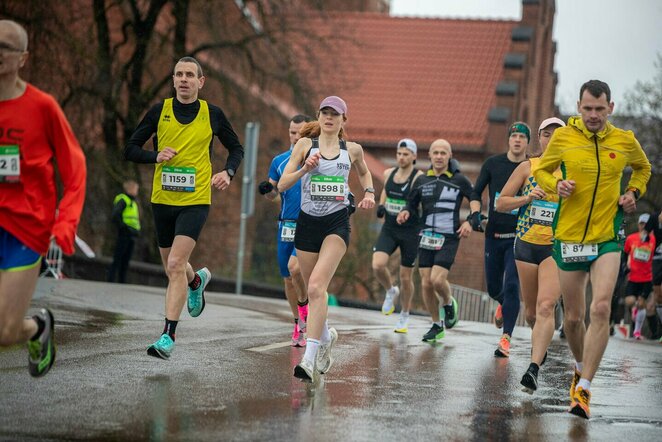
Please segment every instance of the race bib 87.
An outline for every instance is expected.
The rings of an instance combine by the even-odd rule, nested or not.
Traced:
[[[598,255],[598,244],[579,244],[565,243],[561,242],[561,255],[563,263],[580,262],[587,262],[595,260]]]

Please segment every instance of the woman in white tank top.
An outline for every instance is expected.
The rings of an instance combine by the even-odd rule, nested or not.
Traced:
[[[340,97],[331,96],[324,99],[319,106],[318,118],[313,131],[318,138],[303,137],[295,145],[290,159],[278,183],[278,190],[282,193],[301,179],[302,191],[301,216],[324,227],[331,225],[331,230],[318,236],[319,244],[307,247],[315,241],[306,242],[302,250],[303,238],[295,237],[295,244],[302,274],[306,283],[309,302],[308,330],[306,350],[301,362],[295,367],[294,376],[310,382],[328,371],[333,361],[331,351],[337,337],[337,331],[327,325],[327,288],[347,248],[349,229],[347,210],[348,179],[351,166],[355,166],[365,196],[356,207],[363,209],[372,209],[375,204],[372,178],[365,162],[362,147],[356,143],[344,141],[343,127],[346,120],[347,106]],[[335,223],[345,227],[345,237],[332,229]],[[296,235],[300,235],[303,225],[298,224]]]

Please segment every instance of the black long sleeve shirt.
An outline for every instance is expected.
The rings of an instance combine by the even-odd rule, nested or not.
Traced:
[[[125,159],[138,163],[155,163],[158,155],[158,140],[156,135],[160,116],[163,108],[163,101],[150,108],[128,141],[124,151]],[[213,134],[218,138],[229,153],[224,169],[230,169],[237,170],[243,158],[244,150],[228,119],[220,108],[208,103],[210,115],[210,123]],[[189,124],[195,119],[200,109],[200,104],[199,100],[189,104],[184,104],[173,98],[173,110],[176,120],[182,124]],[[145,150],[141,147],[153,136],[154,150]],[[211,158],[213,142],[213,137],[209,147]]]
[[[508,159],[507,154],[499,154],[490,157],[486,160],[482,167],[478,178],[471,194],[471,201],[481,201],[484,188],[489,185],[489,197],[488,220],[485,234],[492,237],[496,234],[515,234],[517,223],[517,214],[496,212],[495,207],[496,194],[500,193],[513,172],[519,164],[518,162],[513,162]]]

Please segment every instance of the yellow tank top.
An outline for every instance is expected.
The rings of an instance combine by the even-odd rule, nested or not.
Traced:
[[[176,206],[182,206],[211,204],[211,175],[212,169],[209,149],[213,134],[211,127],[209,109],[206,101],[200,100],[200,109],[195,119],[190,124],[182,124],[177,121],[173,111],[173,98],[165,99],[157,130],[158,150],[162,150],[166,147],[171,147],[179,153],[169,161],[155,164],[151,202]]]
[[[519,239],[533,244],[542,245],[551,245],[553,242],[552,222],[558,208],[559,198],[557,194],[553,194],[547,193],[547,197],[543,200],[535,200],[527,205],[520,208],[516,232]],[[540,158],[530,158],[531,169],[530,174],[522,190],[522,194],[526,196],[535,188],[537,184],[534,178],[533,174],[540,162]],[[562,174],[559,169],[553,173],[557,178],[562,179]]]

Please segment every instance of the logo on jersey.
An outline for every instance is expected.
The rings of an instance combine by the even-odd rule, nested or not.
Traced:
[[[408,189],[409,183],[408,181],[406,184],[405,182],[405,185],[401,188],[402,192],[406,191],[407,187]]]
[[[340,163],[336,163],[338,169],[347,171],[350,170],[350,166],[351,165],[342,163],[338,162]]]
[[[165,114],[163,117],[163,121],[166,122],[170,122],[170,116],[169,114]]]

